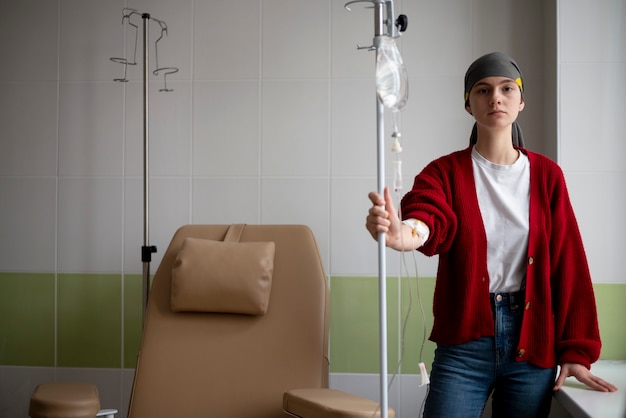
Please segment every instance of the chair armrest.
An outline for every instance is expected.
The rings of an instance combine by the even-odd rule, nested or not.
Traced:
[[[283,411],[289,416],[303,418],[348,418],[381,417],[380,404],[365,398],[337,390],[324,388],[317,388],[315,389],[296,389],[285,392],[283,396]],[[394,418],[395,414],[394,409],[388,408],[388,418]]]

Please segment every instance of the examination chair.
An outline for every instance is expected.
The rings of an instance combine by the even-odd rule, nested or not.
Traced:
[[[380,417],[379,403],[328,388],[329,289],[314,236],[308,227],[301,225],[186,225],[176,232],[155,274],[150,293],[128,414],[128,418],[207,418],[272,418],[289,416],[308,418]],[[394,418],[394,411],[390,408],[387,416]]]

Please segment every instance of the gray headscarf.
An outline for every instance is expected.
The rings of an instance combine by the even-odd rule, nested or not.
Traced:
[[[511,57],[499,52],[493,52],[482,56],[474,61],[467,70],[464,81],[464,91],[465,105],[467,106],[469,98],[469,94],[474,84],[483,78],[493,76],[500,76],[513,79],[518,85],[523,96],[524,86],[521,71],[516,63]],[[512,142],[514,146],[525,148],[522,131],[516,120],[512,126]],[[470,145],[474,145],[477,141],[477,126],[475,122],[470,137]]]

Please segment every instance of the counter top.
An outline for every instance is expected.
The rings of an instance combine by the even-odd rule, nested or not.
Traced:
[[[617,386],[618,391],[609,393],[595,391],[581,383],[573,377],[569,377],[559,391],[555,393],[554,398],[575,418],[626,418],[626,360],[601,360],[591,365],[591,373]]]

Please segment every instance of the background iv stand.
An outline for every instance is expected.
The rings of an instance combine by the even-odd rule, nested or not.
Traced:
[[[177,67],[159,67],[158,58],[158,43],[167,33],[167,26],[165,22],[152,17],[147,13],[139,13],[136,9],[124,8],[122,12],[122,24],[126,24],[134,29],[134,46],[132,62],[127,58],[109,58],[114,62],[124,65],[124,76],[113,80],[120,82],[128,82],[127,75],[128,65],[137,65],[136,59],[139,27],[130,20],[135,16],[141,17],[143,24],[143,138],[143,242],[141,249],[141,259],[143,264],[142,285],[142,324],[145,317],[150,283],[150,264],[152,256],[157,250],[156,246],[149,244],[149,141],[149,87],[148,83],[149,75],[149,21],[153,20],[159,24],[161,32],[154,45],[156,68],[152,74],[156,76],[163,73],[164,87],[158,91],[165,92],[173,91],[167,87],[167,76],[179,72]]]
[[[388,412],[387,330],[386,255],[386,238],[384,233],[379,233],[378,240],[378,254],[379,264],[378,268],[379,282],[379,304],[380,362],[380,406],[381,418],[388,418]],[[373,45],[365,47],[357,46],[358,49],[364,49],[370,51],[377,51],[381,45],[383,36],[398,37],[398,33],[406,30],[408,21],[406,15],[400,15],[394,22],[393,0],[353,0],[344,5],[348,11],[353,3],[373,3],[374,14],[375,34],[373,40]],[[377,185],[379,194],[384,197],[385,179],[384,146],[384,104],[377,96],[376,105],[377,127]]]

